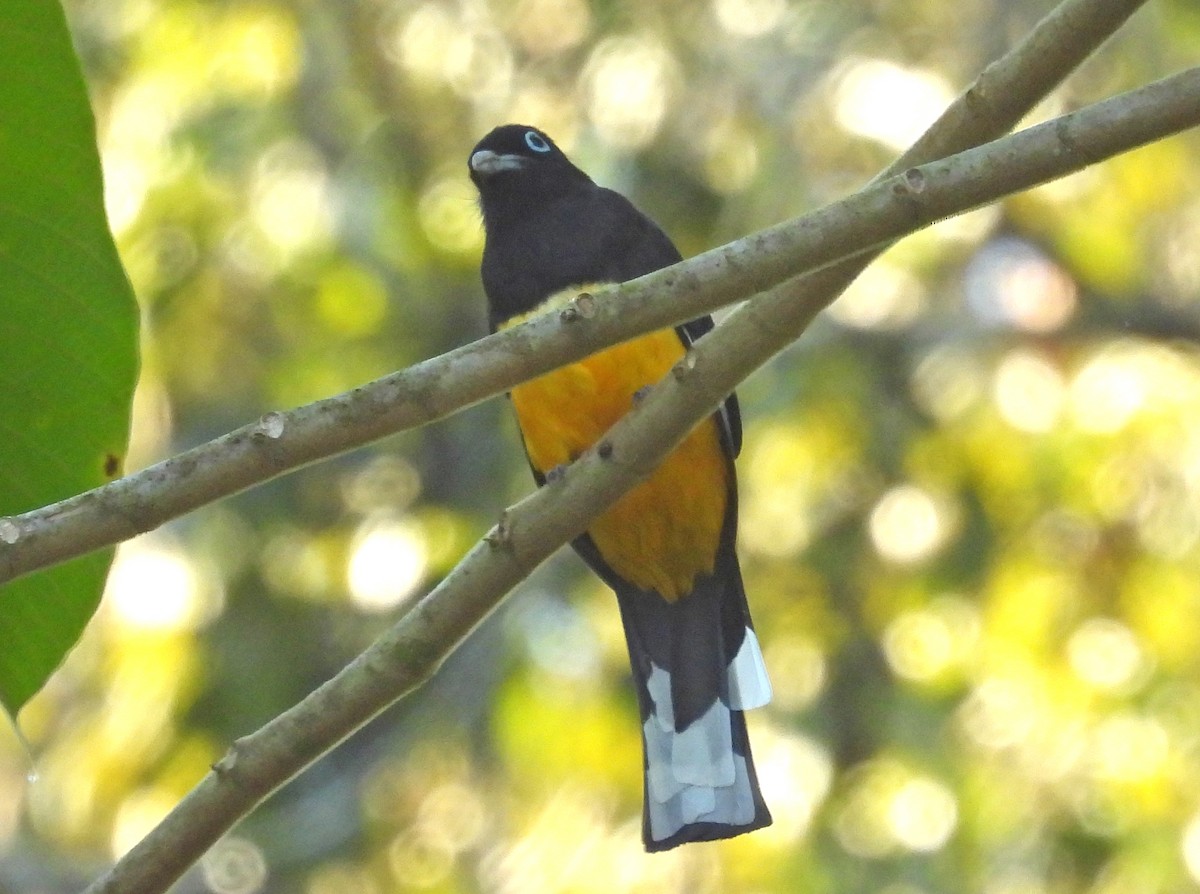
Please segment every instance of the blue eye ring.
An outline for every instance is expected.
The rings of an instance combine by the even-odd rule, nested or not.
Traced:
[[[531,130],[526,132],[524,139],[526,144],[532,151],[540,153],[547,153],[551,151],[551,147],[547,140],[540,134],[537,131]]]

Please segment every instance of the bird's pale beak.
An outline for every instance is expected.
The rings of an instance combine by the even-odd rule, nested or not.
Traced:
[[[525,159],[521,156],[513,154],[499,154],[489,150],[479,150],[472,154],[469,161],[470,167],[473,172],[485,176],[504,171],[518,170],[524,165]]]

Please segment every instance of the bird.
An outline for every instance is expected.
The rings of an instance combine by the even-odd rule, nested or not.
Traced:
[[[771,824],[753,761],[743,712],[770,702],[771,688],[759,642],[753,627],[736,552],[737,490],[734,462],[743,438],[737,397],[731,394],[716,412],[699,424],[653,473],[601,514],[571,545],[584,561],[616,594],[642,719],[643,763],[643,843],[650,853],[687,843],[728,838]],[[469,176],[477,189],[484,232],[481,275],[492,332],[566,305],[578,295],[625,282],[681,261],[681,255],[664,231],[622,194],[598,185],[539,128],[507,123],[484,135],[468,156]],[[543,486],[593,445],[684,357],[690,346],[714,327],[709,316],[624,342],[513,388],[509,394],[536,484]]]

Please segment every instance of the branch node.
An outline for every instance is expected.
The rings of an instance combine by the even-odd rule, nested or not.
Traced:
[[[983,70],[976,80],[964,93],[962,97],[964,104],[971,113],[976,114],[990,109],[990,103],[986,92],[981,82],[985,80],[995,63],[992,63]]]
[[[926,186],[926,177],[924,171],[918,167],[912,167],[903,172],[897,180],[894,191],[897,195],[908,195],[913,196],[921,194]]]
[[[695,370],[697,364],[697,360],[693,350],[689,348],[683,357],[672,367],[671,372],[672,376],[678,381],[686,379],[691,372]]]
[[[1077,155],[1082,156],[1089,164],[1095,161],[1093,157],[1072,134],[1072,118],[1064,116],[1059,118],[1055,125],[1055,136],[1062,148],[1068,156]]]
[[[242,739],[236,739],[231,744],[223,756],[215,763],[211,767],[212,771],[219,777],[227,777],[233,773],[239,760],[240,753],[242,748]]]
[[[564,323],[571,323],[590,318],[595,314],[595,297],[590,293],[585,291],[579,293],[573,300],[560,311],[560,320]]]
[[[258,441],[279,439],[283,434],[286,426],[284,414],[277,411],[272,411],[265,414],[260,418],[251,435],[254,440]]]
[[[512,530],[510,514],[508,510],[503,510],[496,524],[484,537],[485,542],[494,549],[511,549],[511,538]]]
[[[603,460],[609,460],[613,455],[614,450],[612,442],[608,439],[604,439],[597,444],[596,453]]]
[[[9,545],[16,544],[22,535],[22,529],[18,520],[8,517],[0,518],[0,542]]]

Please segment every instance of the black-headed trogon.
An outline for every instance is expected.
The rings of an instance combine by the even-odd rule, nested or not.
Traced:
[[[728,838],[772,822],[759,790],[742,711],[768,703],[771,689],[751,621],[736,553],[737,492],[733,460],[740,447],[741,425],[737,400],[732,395],[717,413],[696,427],[652,475],[604,512],[573,545],[586,562],[616,592],[641,708],[645,770],[643,836],[648,851],[664,850],[687,842]],[[493,331],[570,302],[580,291],[636,278],[682,259],[665,233],[622,195],[593,183],[541,130],[513,123],[496,128],[479,142],[469,157],[470,177],[478,189],[486,237],[481,272]],[[641,390],[659,381],[714,324],[708,316],[625,342],[513,389],[510,395],[537,483],[587,450],[630,408]]]

